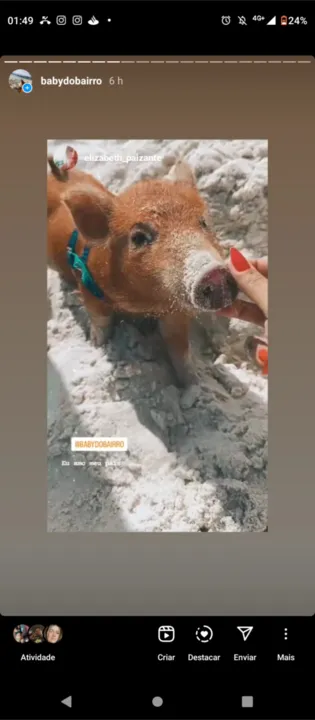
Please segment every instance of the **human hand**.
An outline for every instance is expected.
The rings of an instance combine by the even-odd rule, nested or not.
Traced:
[[[216,313],[219,315],[223,315],[230,318],[235,318],[255,324],[260,325],[264,328],[264,337],[249,337],[246,344],[247,351],[261,367],[264,375],[268,375],[268,258],[257,259],[249,261],[236,249],[232,247],[228,265],[230,271],[237,283],[242,293],[248,297],[249,301],[238,299],[229,307]]]

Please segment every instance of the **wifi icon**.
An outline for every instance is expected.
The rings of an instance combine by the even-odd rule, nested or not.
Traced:
[[[92,16],[90,20],[89,19],[88,24],[93,25],[98,25],[99,23],[99,22],[95,16]]]

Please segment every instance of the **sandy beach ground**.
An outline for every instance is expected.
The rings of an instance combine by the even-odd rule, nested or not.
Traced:
[[[185,391],[177,388],[154,321],[117,317],[114,336],[106,348],[94,349],[86,336],[87,320],[75,297],[63,287],[56,272],[48,270],[49,319],[47,327],[48,361],[47,387],[48,417],[48,532],[261,532],[267,525],[268,418],[267,405],[268,382],[246,360],[243,347],[246,336],[258,332],[253,326],[204,314],[197,319],[192,328],[192,342],[200,383]],[[68,139],[48,143],[50,153],[66,142],[79,152],[78,167],[94,174],[114,193],[145,177],[164,177],[179,155],[188,160],[196,172],[198,187],[209,203],[214,229],[224,245],[237,247],[250,257],[268,254],[268,145],[266,140],[183,140],[81,141]],[[73,468],[70,441],[71,436],[128,436],[129,453],[106,454],[111,466]],[[89,162],[82,159],[90,153],[105,155],[159,155],[163,160],[142,162]],[[98,459],[99,455],[76,453],[80,460]],[[68,459],[71,466],[61,466]]]

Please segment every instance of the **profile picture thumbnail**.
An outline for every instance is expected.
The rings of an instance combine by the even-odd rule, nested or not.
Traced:
[[[16,626],[13,631],[13,636],[16,642],[21,643],[25,643],[29,642],[29,626],[28,626],[24,624],[19,624],[21,625]]]
[[[12,72],[9,77],[9,85],[11,89],[21,93],[29,94],[33,90],[33,86],[31,74],[27,71],[19,68]]]
[[[53,644],[57,643],[61,640],[63,636],[63,632],[61,627],[55,624],[52,624],[45,628],[44,635],[44,639],[45,637],[46,641]]]
[[[29,637],[31,641],[37,644],[42,643],[44,640],[44,626],[39,624],[34,624],[29,630]]]
[[[53,157],[54,162],[57,166],[59,168],[63,170],[70,170],[75,167],[78,161],[78,154],[76,150],[72,146],[68,145],[61,145],[55,153]]]

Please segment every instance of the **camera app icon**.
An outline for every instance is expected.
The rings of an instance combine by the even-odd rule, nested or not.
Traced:
[[[75,25],[82,25],[83,20],[82,16],[78,15],[76,15],[72,17],[72,24]]]
[[[66,25],[67,20],[65,15],[58,15],[56,18],[56,24],[59,25]]]

